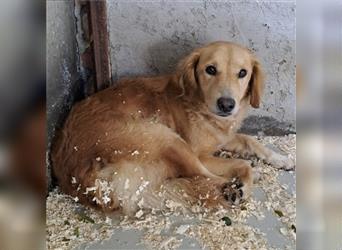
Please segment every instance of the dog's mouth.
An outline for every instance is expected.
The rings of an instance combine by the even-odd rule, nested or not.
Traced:
[[[227,117],[233,114],[232,112],[224,112],[219,111],[215,112],[215,115],[222,117]]]
[[[217,107],[214,111],[213,109],[213,113],[217,116],[224,118],[225,118],[236,115],[238,113],[239,109],[238,107],[235,107],[233,110],[225,112],[217,109]]]
[[[231,113],[233,112],[215,112],[215,114],[221,117],[227,117],[233,114]]]

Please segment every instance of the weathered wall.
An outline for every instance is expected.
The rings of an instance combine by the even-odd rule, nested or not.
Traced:
[[[263,64],[267,76],[267,80],[262,109],[252,110],[250,118],[244,123],[247,131],[254,132],[261,130],[269,134],[281,134],[295,131],[295,1],[272,2],[252,1],[223,1],[219,2],[203,1],[151,1],[147,2],[139,1],[107,0],[109,29],[111,49],[112,75],[115,80],[123,76],[146,74],[158,74],[172,71],[177,61],[196,47],[217,40],[223,40],[234,41],[253,49]]]
[[[76,80],[78,76],[77,71],[77,63],[76,32],[75,27],[73,1],[47,1],[47,82],[47,96],[48,130],[49,140],[53,136],[56,125],[60,122],[61,117],[70,107],[73,97],[72,91]]]
[[[77,65],[77,55],[75,21],[73,11],[73,1],[67,1],[47,1],[47,98],[48,132],[48,138],[49,146],[57,128],[62,125],[63,119],[70,109],[77,92],[76,79],[78,78]],[[49,166],[47,168],[47,176],[50,177]],[[52,183],[48,177],[49,185]]]

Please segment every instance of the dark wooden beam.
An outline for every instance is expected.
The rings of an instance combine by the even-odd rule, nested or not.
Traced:
[[[107,12],[106,1],[89,1],[90,5],[90,19],[92,42],[94,57],[95,64],[96,84],[96,92],[107,87],[111,84],[111,72],[109,48],[109,37],[107,27]]]

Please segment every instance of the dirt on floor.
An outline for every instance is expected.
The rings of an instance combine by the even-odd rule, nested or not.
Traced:
[[[135,218],[129,218],[116,213],[109,217],[99,212],[85,207],[78,203],[74,198],[59,192],[58,188],[51,192],[47,199],[47,249],[84,249],[88,247],[92,249],[106,249],[106,244],[113,249],[121,248],[148,249],[234,249],[294,249],[296,238],[296,213],[295,174],[292,170],[286,174],[291,181],[284,181],[284,170],[279,170],[255,158],[250,158],[253,168],[260,173],[260,180],[255,184],[254,193],[245,203],[231,209],[218,208],[209,210],[199,206],[194,206],[189,213],[184,213],[179,204],[170,201],[168,209],[161,211],[144,212]],[[280,137],[255,137],[262,143],[273,149],[282,153],[295,160],[296,142],[296,135],[289,135]],[[120,238],[122,234],[128,235],[127,240],[121,242]],[[222,153],[220,157],[238,157],[230,154]],[[133,238],[132,229],[137,236],[138,240],[132,244]],[[271,216],[275,222],[268,223]],[[115,235],[120,235],[119,239],[115,239]],[[282,244],[276,244],[280,240]]]

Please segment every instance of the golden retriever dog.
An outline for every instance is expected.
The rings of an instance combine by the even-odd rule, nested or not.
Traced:
[[[175,73],[170,75],[154,77],[143,77],[121,80],[114,86],[99,92],[75,105],[69,115],[53,146],[51,156],[54,174],[62,191],[76,197],[84,204],[93,205],[107,211],[121,210],[128,215],[133,215],[140,208],[153,208],[152,197],[163,199],[162,188],[167,186],[171,189],[184,191],[189,200],[200,200],[204,206],[213,206],[224,203],[237,205],[250,195],[253,182],[253,173],[249,162],[242,159],[226,159],[215,157],[214,153],[221,149],[247,156],[253,155],[279,168],[290,169],[294,167],[293,162],[283,155],[278,154],[263,146],[249,136],[237,133],[249,107],[259,108],[261,100],[264,80],[261,65],[251,51],[234,43],[226,42],[215,42],[195,50],[180,62]]]

